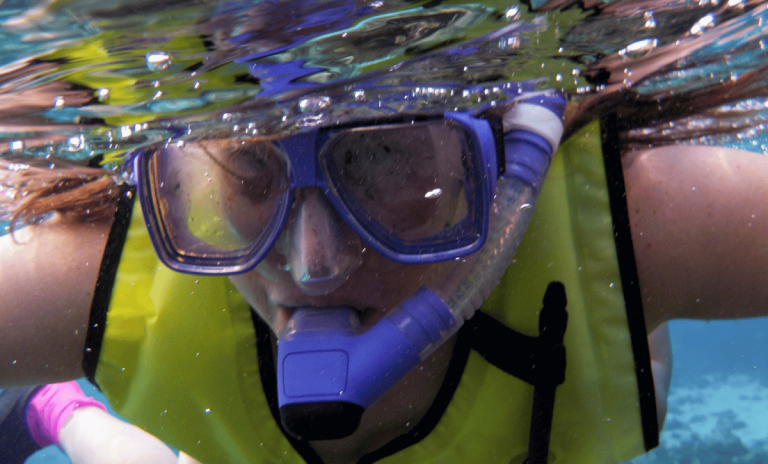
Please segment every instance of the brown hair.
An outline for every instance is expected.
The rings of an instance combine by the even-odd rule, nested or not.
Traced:
[[[0,212],[10,213],[9,228],[11,235],[19,224],[32,224],[53,213],[58,213],[68,220],[97,222],[112,219],[117,198],[121,190],[117,175],[103,169],[81,166],[72,162],[43,160],[36,158],[6,158],[0,164],[0,186],[4,192],[0,200]]]
[[[768,96],[768,65],[764,64],[738,71],[730,76],[730,80],[713,81],[704,85],[637,91],[643,84],[657,80],[666,80],[680,71],[701,75],[701,67],[726,60],[719,53],[713,54],[714,59],[706,62],[686,61],[687,57],[703,52],[714,43],[740,43],[734,50],[735,54],[744,54],[748,46],[757,46],[755,37],[760,22],[746,23],[738,12],[749,11],[762,15],[768,8],[766,0],[746,0],[737,8],[732,8],[724,2],[710,10],[723,20],[704,32],[675,32],[675,40],[653,47],[638,56],[631,56],[623,50],[607,54],[589,65],[583,74],[598,86],[596,91],[578,98],[568,107],[565,117],[565,138],[590,121],[611,114],[615,115],[626,144],[668,144],[701,136],[743,132],[761,123],[752,118],[755,112],[748,109],[736,110],[727,106],[749,99]],[[666,9],[665,15],[701,14],[703,10],[692,9],[687,3],[662,0],[617,1],[606,3],[595,0],[549,0],[539,9],[550,10],[578,6],[584,9],[592,9],[596,13],[590,20],[614,21],[641,18],[644,12],[659,12]],[[606,24],[587,20],[575,27],[584,28],[573,36],[600,37],[599,27]],[[685,121],[697,118],[709,120],[709,124],[674,124],[675,121]],[[633,129],[662,128],[666,125],[676,126],[674,131],[633,131]],[[571,44],[578,49],[583,44]]]

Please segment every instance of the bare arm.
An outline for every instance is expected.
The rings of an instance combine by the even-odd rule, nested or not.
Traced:
[[[672,146],[629,154],[623,159],[633,243],[636,253],[639,277],[649,332],[665,321],[676,318],[718,319],[756,316],[768,314],[768,157],[749,152],[713,147]]]
[[[41,225],[24,228],[16,232],[17,245],[8,235],[0,237],[0,388],[31,383],[50,383],[82,377],[82,358],[90,307],[100,263],[110,225],[108,221],[91,224],[65,224],[54,219]]]

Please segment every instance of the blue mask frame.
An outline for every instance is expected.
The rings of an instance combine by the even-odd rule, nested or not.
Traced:
[[[500,125],[468,113],[448,112],[431,117],[403,118],[317,129],[293,135],[275,142],[288,157],[290,185],[276,207],[267,230],[259,239],[244,251],[234,252],[230,256],[191,257],[174,248],[169,233],[161,220],[151,192],[149,166],[153,150],[149,148],[132,154],[133,170],[138,189],[139,200],[154,248],[163,263],[173,270],[192,274],[221,275],[235,274],[250,271],[266,256],[282,232],[290,214],[296,188],[319,187],[340,217],[372,248],[392,261],[407,264],[439,262],[470,254],[477,250],[484,244],[488,234],[490,210],[500,166],[503,166],[503,147],[496,142],[501,139]],[[341,130],[370,126],[374,128],[383,124],[409,124],[413,122],[442,120],[458,125],[468,137],[468,157],[473,167],[471,181],[476,191],[468,200],[475,213],[470,224],[466,221],[455,226],[457,234],[415,244],[402,243],[370,219],[349,200],[331,171],[324,167],[320,154],[327,141]]]

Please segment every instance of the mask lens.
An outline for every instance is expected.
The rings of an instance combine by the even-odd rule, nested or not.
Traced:
[[[254,250],[263,247],[286,198],[288,180],[282,159],[272,143],[212,140],[162,148],[153,154],[148,164],[149,186],[154,209],[159,221],[163,238],[181,261],[190,258],[218,260],[253,254]]]
[[[475,200],[477,179],[477,163],[469,149],[469,137],[462,128],[450,121],[442,120],[415,123],[370,127],[346,130],[332,136],[321,154],[326,172],[339,196],[359,222],[381,241],[403,253],[420,253],[426,247],[453,247],[461,238],[474,239],[475,233],[473,226],[477,212]]]

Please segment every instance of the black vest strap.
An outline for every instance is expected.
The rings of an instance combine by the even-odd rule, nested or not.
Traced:
[[[620,133],[632,128],[622,124],[618,114],[612,112],[604,115],[601,121],[602,145],[616,250],[625,302],[627,320],[635,363],[635,371],[639,396],[641,419],[646,450],[651,450],[659,445],[659,432],[656,404],[655,388],[653,381],[648,341],[643,309],[643,305],[631,231],[621,157],[621,146]]]
[[[563,340],[567,324],[567,300],[563,284],[558,282],[550,282],[543,299],[543,307],[539,317],[539,337],[526,336],[506,326],[479,310],[469,322],[472,347],[487,361],[502,370],[534,386],[534,394],[528,456],[525,464],[545,464],[547,461],[556,387],[564,382],[566,365],[565,350]]]
[[[116,207],[115,217],[108,236],[99,271],[91,307],[82,364],[85,377],[98,388],[95,378],[96,369],[100,354],[106,324],[107,316],[118,267],[130,224],[134,202],[133,198],[135,191],[133,186],[122,184]]]

